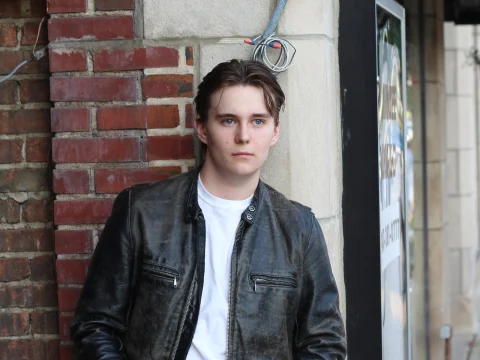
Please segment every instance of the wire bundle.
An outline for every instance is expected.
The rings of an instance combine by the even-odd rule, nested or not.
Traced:
[[[287,70],[290,67],[294,65],[294,57],[296,53],[296,49],[288,40],[282,39],[272,34],[268,38],[261,40],[260,36],[253,40],[251,45],[255,45],[252,57],[255,60],[264,63],[270,70],[270,71],[276,75]],[[279,49],[280,52],[276,59],[272,59],[272,51],[268,52],[268,47]]]
[[[261,62],[267,66],[273,74],[277,75],[280,73],[285,71],[295,63],[293,62],[296,51],[295,47],[287,40],[275,36],[274,31],[278,24],[279,20],[288,0],[279,0],[273,14],[267,27],[263,34],[252,40],[246,38],[245,42],[255,46],[252,59]],[[268,47],[281,50],[276,60],[271,59],[268,53]]]

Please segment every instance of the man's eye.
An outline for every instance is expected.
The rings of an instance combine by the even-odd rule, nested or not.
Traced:
[[[223,122],[224,124],[229,125],[233,124],[234,123],[233,119],[224,119]]]
[[[255,125],[262,125],[264,122],[264,120],[262,119],[255,119],[254,122]]]

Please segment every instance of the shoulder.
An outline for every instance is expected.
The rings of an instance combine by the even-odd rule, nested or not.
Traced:
[[[310,230],[312,225],[312,219],[314,219],[314,215],[311,208],[300,203],[289,199],[284,195],[272,187],[267,184],[263,183],[266,195],[265,198],[267,205],[269,205],[272,212],[281,221],[286,222],[291,226],[300,226],[305,231]]]
[[[124,191],[129,193],[131,205],[134,205],[140,203],[156,201],[154,202],[168,201],[176,199],[184,198],[186,195],[193,178],[192,172],[188,172],[173,176],[167,179],[155,182],[134,185]]]

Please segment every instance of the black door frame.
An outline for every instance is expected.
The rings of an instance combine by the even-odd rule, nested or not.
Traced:
[[[344,268],[346,295],[346,313],[348,352],[348,358],[358,360],[382,360],[381,297],[380,229],[378,151],[377,108],[376,51],[376,2],[361,0],[340,0],[339,35],[339,57],[343,147],[343,194]]]

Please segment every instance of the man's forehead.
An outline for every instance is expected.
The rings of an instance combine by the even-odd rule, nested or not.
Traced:
[[[234,112],[236,111],[258,113],[268,113],[264,95],[262,89],[251,86],[246,86],[242,87],[229,87],[221,89],[213,94],[211,98],[211,110],[217,113]]]

